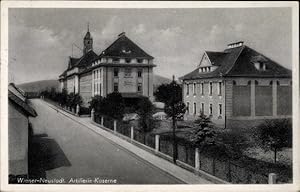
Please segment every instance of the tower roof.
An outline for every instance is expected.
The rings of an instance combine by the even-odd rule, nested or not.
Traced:
[[[116,57],[135,58],[144,58],[153,59],[153,57],[148,54],[132,41],[125,35],[125,32],[121,32],[123,33],[119,34],[117,40],[116,40],[106,49],[100,54],[100,58],[102,56]]]
[[[88,39],[92,38],[90,32],[88,31],[85,36],[84,39]]]

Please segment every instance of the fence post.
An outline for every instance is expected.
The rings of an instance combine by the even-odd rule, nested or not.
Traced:
[[[94,115],[95,111],[93,107],[92,109],[91,112],[91,120],[94,121],[95,120]]]
[[[160,146],[159,141],[160,143],[159,138],[160,140],[160,135],[155,135],[155,152],[159,152],[159,144]]]
[[[200,159],[199,148],[197,148],[199,147],[195,148],[195,169],[198,170],[200,169]]]
[[[76,114],[79,115],[80,109],[80,107],[77,103],[76,110]]]
[[[277,175],[274,173],[270,173],[268,179],[268,183],[271,184],[276,184]]]
[[[101,124],[103,127],[104,123],[104,118],[105,117],[101,116]]]
[[[131,130],[130,134],[131,132],[130,136],[132,142],[134,139],[134,129],[132,125],[130,129]]]
[[[118,121],[114,120],[114,126],[113,124],[114,128],[114,133],[118,132],[117,131],[117,122]]]

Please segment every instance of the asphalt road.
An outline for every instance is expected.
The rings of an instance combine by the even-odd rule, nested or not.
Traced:
[[[53,179],[63,179],[65,184],[76,179],[82,182],[90,182],[95,179],[107,179],[116,180],[118,184],[177,184],[182,182],[176,178],[143,160],[113,143],[109,140],[72,120],[61,113],[51,108],[43,101],[36,99],[31,101],[39,116],[30,119],[35,137],[31,150],[31,161],[33,172],[41,174],[46,178],[53,181]]]

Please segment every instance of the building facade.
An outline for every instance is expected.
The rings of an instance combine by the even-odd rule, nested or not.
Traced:
[[[283,67],[277,63],[240,42],[228,44],[228,47],[222,52],[217,52],[205,51],[197,68],[193,71],[180,78],[183,83],[183,100],[188,109],[185,115],[185,119],[194,119],[198,117],[202,111],[206,115],[210,116],[212,121],[219,126],[224,127],[232,127],[236,126],[243,127],[249,127],[266,119],[279,118],[290,118],[292,114],[292,88],[291,71]]]
[[[107,48],[98,55],[93,50],[93,40],[89,30],[83,40],[84,49],[83,50],[83,56],[80,58],[74,58],[70,57],[68,67],[59,77],[61,90],[65,89],[69,92],[79,93],[83,99],[83,105],[87,106],[92,97],[98,95],[104,97],[113,92],[120,92],[124,98],[137,98],[144,95],[153,101],[153,67],[156,67],[153,63],[154,58],[141,49],[141,48],[129,39],[124,32],[118,35],[117,39]]]

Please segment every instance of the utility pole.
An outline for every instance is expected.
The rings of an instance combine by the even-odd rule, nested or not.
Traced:
[[[172,96],[171,100],[172,104],[171,102],[172,110],[172,120],[173,136],[173,163],[176,164],[177,156],[177,146],[176,131],[175,133],[176,129],[176,122],[175,101],[175,94],[176,96],[175,89],[175,77],[173,74],[172,89]]]

